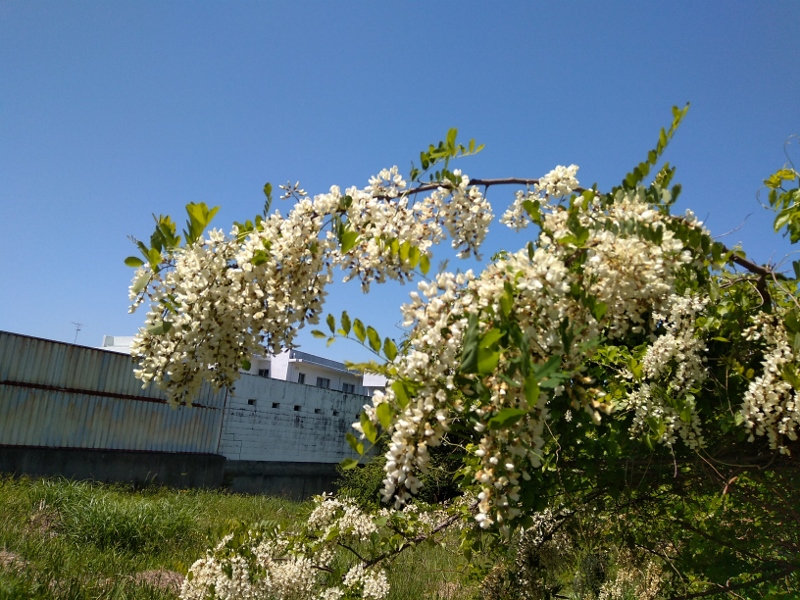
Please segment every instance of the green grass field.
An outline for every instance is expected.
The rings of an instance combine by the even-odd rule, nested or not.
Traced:
[[[177,599],[180,585],[189,566],[238,523],[254,523],[267,519],[288,527],[307,516],[310,505],[278,498],[229,494],[224,492],[159,488],[134,489],[128,486],[114,486],[64,480],[38,480],[1,478],[0,483],[0,599]],[[475,591],[465,584],[465,565],[455,542],[450,546],[421,546],[398,557],[391,566],[392,599],[440,598],[454,600],[472,597]]]

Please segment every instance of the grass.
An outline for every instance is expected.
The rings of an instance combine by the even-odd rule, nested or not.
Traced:
[[[131,487],[64,480],[0,478],[0,599],[94,600],[101,599],[177,599],[181,581],[188,568],[237,523],[254,523],[267,519],[289,528],[308,514],[309,505],[274,497],[237,495],[223,492],[161,488],[135,489]],[[391,600],[430,598],[454,600],[470,597],[470,590],[462,584],[464,565],[455,541],[447,546],[421,546],[399,556],[389,568],[393,588]]]
[[[0,478],[0,599],[13,598],[81,599],[86,598],[176,598],[178,583],[190,565],[223,535],[226,527],[237,521],[254,522],[266,518],[290,525],[302,511],[302,505],[278,498],[235,495],[209,491],[181,491],[164,488],[134,489],[129,487],[63,480],[36,480]]]

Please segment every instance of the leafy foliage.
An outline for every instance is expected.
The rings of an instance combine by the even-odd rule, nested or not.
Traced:
[[[384,170],[365,188],[308,197],[298,184],[282,186],[298,203],[286,220],[277,215],[238,226],[229,239],[219,233],[181,248],[167,218],[161,218],[131,291],[133,296],[149,293],[156,304],[137,350],[144,361],[141,373],[185,398],[204,376],[221,385],[235,379],[235,367],[261,335],[273,346],[291,341],[298,323],[319,323],[323,289],[335,264],[367,288],[372,281],[423,279],[402,310],[410,329],[399,343],[346,313],[324,318],[329,332],[317,328],[313,334],[332,343],[337,337],[352,338],[376,354],[376,361],[353,366],[387,376],[389,383],[365,408],[347,442],[363,457],[380,447],[382,458],[359,470],[355,460],[343,465],[343,484],[363,507],[374,501],[377,468],[382,468],[381,496],[399,511],[435,481],[453,482],[473,501],[461,516],[473,526],[464,528],[462,548],[479,572],[486,556],[506,556],[507,574],[482,570],[498,594],[515,594],[514,570],[542,566],[528,539],[545,515],[555,515],[555,526],[583,545],[568,559],[582,575],[569,586],[579,597],[620,597],[647,583],[647,594],[698,597],[744,589],[776,595],[792,590],[799,570],[800,511],[793,458],[800,429],[800,262],[790,275],[750,261],[741,249],[724,247],[692,214],[674,215],[671,208],[681,190],[670,163],[658,164],[689,107],[673,108],[673,119],[643,160],[610,191],[579,187],[576,166],[558,167],[540,179],[473,180],[449,166],[451,160],[477,152],[481,146],[457,144],[455,130],[420,154],[420,167],[411,166],[410,187],[395,168]],[[475,256],[491,216],[482,191],[499,184],[525,185],[500,221],[518,230],[531,225],[537,230],[522,250],[498,252],[482,273],[430,273],[430,247],[448,231],[456,248]],[[777,232],[785,229],[793,242],[800,240],[798,171],[786,166],[766,180]],[[388,538],[362,563],[368,569],[427,537]],[[201,258],[219,272],[210,286],[184,291],[197,280],[192,266]],[[214,213],[193,207],[187,239]],[[555,594],[567,584],[561,574],[541,580],[543,593]],[[659,585],[649,583],[645,554],[660,574]],[[181,298],[210,297],[202,313]],[[614,543],[588,548],[601,536],[610,536]],[[597,536],[584,535],[593,521],[601,522]],[[193,321],[194,316],[214,312],[215,320]],[[250,299],[236,303],[230,289]],[[503,554],[512,541],[518,551]]]

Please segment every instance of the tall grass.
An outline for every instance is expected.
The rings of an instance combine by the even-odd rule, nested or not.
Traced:
[[[0,478],[0,599],[68,600],[139,599],[165,600],[178,598],[179,584],[190,565],[238,524],[248,524],[268,520],[289,528],[307,518],[311,506],[275,497],[237,495],[224,492],[159,488],[136,489],[126,486],[56,480],[41,480]],[[445,547],[424,545],[401,554],[388,566],[392,588],[391,600],[407,600],[423,598],[458,600],[475,597],[464,582],[467,564],[456,550],[458,542],[456,536]]]
[[[209,491],[181,491],[164,488],[138,490],[125,486],[114,486],[64,480],[37,480],[0,478],[0,599],[102,599],[106,598],[159,599],[177,598],[177,583],[193,561],[202,556],[235,522],[255,522],[266,518],[288,525],[305,512],[303,505],[278,498],[236,495]]]

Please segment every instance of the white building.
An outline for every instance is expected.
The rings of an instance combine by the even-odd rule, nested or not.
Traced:
[[[250,369],[241,372],[266,378],[304,384],[351,394],[371,396],[376,389],[381,390],[385,388],[386,380],[385,376],[367,373],[363,375],[359,372],[347,369],[343,363],[335,361],[297,350],[290,349],[275,355],[270,354],[255,356],[251,359]],[[134,336],[104,336],[101,348],[107,350],[129,354]]]

